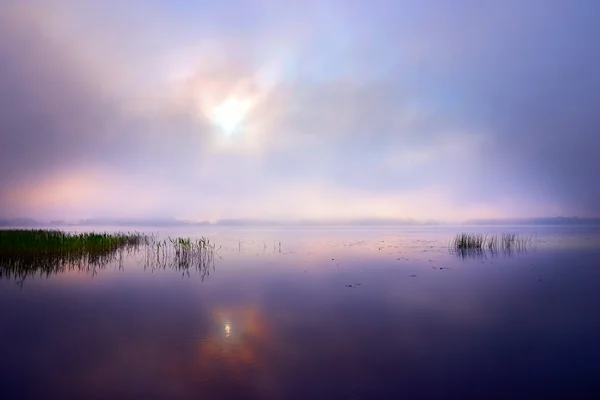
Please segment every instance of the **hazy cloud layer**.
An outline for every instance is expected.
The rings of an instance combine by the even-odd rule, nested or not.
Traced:
[[[235,2],[157,1],[141,2],[45,0],[22,2],[10,0],[0,5],[0,217],[71,218],[130,217],[182,217],[202,220],[224,218],[410,218],[457,219],[561,215],[600,216],[599,158],[600,47],[596,42],[600,29],[594,18],[600,11],[595,1],[437,1]]]

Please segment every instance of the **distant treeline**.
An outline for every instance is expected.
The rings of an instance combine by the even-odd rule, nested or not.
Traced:
[[[550,217],[546,218],[516,219],[480,219],[467,221],[465,224],[480,225],[600,225],[600,218],[590,218],[568,217]]]
[[[338,226],[374,227],[411,226],[477,225],[587,225],[600,225],[600,218],[558,217],[546,217],[542,218],[520,219],[477,219],[465,221],[461,223],[450,223],[442,221],[407,219],[384,219],[370,218],[338,220],[292,220],[288,221],[259,219],[222,219],[215,222],[203,221],[188,221],[171,218],[155,219],[111,218],[84,219],[75,222],[59,221],[44,222],[29,218],[11,219],[0,219],[0,227],[27,227],[106,226],[141,227],[177,227],[210,226],[228,226],[232,227],[255,226],[271,227],[282,226],[315,227]]]

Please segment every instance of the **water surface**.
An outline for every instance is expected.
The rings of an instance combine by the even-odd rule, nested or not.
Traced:
[[[73,268],[48,276],[16,276],[4,270],[0,282],[0,398],[64,398],[346,399],[391,398],[594,398],[600,394],[600,230],[590,227],[354,228],[221,229],[207,228],[160,230],[158,235],[209,236],[220,248],[211,263],[186,268],[160,268],[147,264],[139,253],[97,269]],[[515,253],[453,254],[446,245],[453,234],[462,231],[490,233],[512,231],[536,235],[535,245],[529,251]]]

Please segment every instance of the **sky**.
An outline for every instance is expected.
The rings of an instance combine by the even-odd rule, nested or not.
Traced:
[[[406,218],[453,221],[476,218],[520,218],[554,216],[600,217],[600,45],[599,2],[592,0],[510,0],[498,1],[476,0],[341,0],[149,1],[3,0],[0,5],[0,218],[52,219],[109,218],[176,218],[210,221],[227,218],[297,219]]]

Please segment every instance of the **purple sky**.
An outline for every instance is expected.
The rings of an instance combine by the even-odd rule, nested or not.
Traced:
[[[199,220],[225,218],[431,218],[451,221],[472,218],[532,217],[562,215],[600,217],[600,23],[600,3],[592,0],[536,0],[274,1],[150,1],[4,0],[0,8],[0,218],[71,219],[105,217],[174,217]]]

